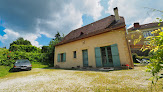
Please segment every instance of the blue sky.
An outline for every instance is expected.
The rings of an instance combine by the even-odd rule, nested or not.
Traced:
[[[49,0],[43,1],[45,0],[37,0],[33,1],[33,0],[23,0],[19,1],[17,0],[0,0],[0,47],[6,47],[8,48],[10,43],[15,40],[19,37],[23,37],[23,38],[28,40],[31,41],[32,45],[34,45],[38,47],[40,47],[44,45],[48,45],[50,41],[55,35],[57,31],[66,35],[67,34],[71,31],[82,26],[84,26],[88,24],[111,15],[111,14],[115,14],[113,12],[113,8],[118,7],[119,11],[119,15],[124,17],[126,22],[126,28],[131,27],[134,22],[138,22],[141,24],[149,23],[154,21],[157,17],[161,17],[162,13],[158,12],[154,12],[149,9],[148,9],[144,7],[159,9],[157,10],[163,10],[162,5],[163,1],[161,0],[152,1],[154,0],[136,0],[130,1],[132,0]]]

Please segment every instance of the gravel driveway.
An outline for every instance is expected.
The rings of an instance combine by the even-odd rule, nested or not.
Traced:
[[[144,71],[140,69],[126,70],[115,71],[107,72],[86,71],[84,71],[66,70],[46,69],[34,69],[31,71],[25,71],[14,73],[10,75],[3,78],[0,78],[0,92],[15,92],[19,91],[27,92],[25,91],[32,92],[36,92],[34,91],[41,92],[46,92],[44,91],[51,92],[59,91],[66,92],[78,91],[83,92],[90,91],[94,91],[103,90],[101,91],[107,90],[111,90],[111,88],[120,89],[124,87],[132,88],[134,90],[133,88],[137,87],[135,90],[138,88],[143,90],[146,89],[146,91],[149,87],[149,82],[151,82],[146,79],[150,77],[145,77],[149,74],[148,73],[144,73]],[[130,74],[134,72],[136,73],[132,74]],[[144,76],[142,79],[141,76]]]
[[[88,87],[88,84],[92,79],[88,77],[86,78],[83,77],[83,76],[76,74],[74,74],[74,71],[69,70],[51,71],[50,71],[46,70],[48,71],[44,71],[41,73],[36,74],[32,75],[29,75],[24,77],[12,78],[11,79],[7,78],[0,79],[0,91],[5,91],[3,92],[10,91],[42,91],[51,91],[60,90],[64,91],[65,88],[65,92],[67,90],[72,90],[76,89],[76,84],[79,87]],[[36,69],[34,71],[40,71],[43,69]],[[25,72],[30,72],[28,71],[22,71]],[[31,73],[33,71],[32,69]],[[64,89],[62,89],[63,87]]]

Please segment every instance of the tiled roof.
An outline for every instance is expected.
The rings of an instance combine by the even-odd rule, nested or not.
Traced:
[[[110,15],[112,16],[109,16],[100,20],[99,20],[95,22],[82,27],[72,31],[67,35],[65,36],[61,42],[56,45],[56,46],[60,45],[74,41],[89,37],[99,34],[107,32],[121,27],[125,27],[125,22],[123,17],[120,17],[120,20],[116,22],[115,20],[115,16],[114,15]]]
[[[156,27],[158,27],[158,22],[154,23],[150,23],[141,25],[140,26],[139,28],[135,28],[133,27],[129,28],[128,31],[132,31],[140,29],[146,29]],[[161,21],[160,26],[163,26],[163,22],[162,23]]]

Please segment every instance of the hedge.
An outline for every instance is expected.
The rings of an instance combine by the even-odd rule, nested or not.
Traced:
[[[10,46],[9,51],[15,51],[28,52],[35,52],[40,53],[41,51],[41,49],[37,47],[30,45],[17,45],[13,44],[15,45]]]
[[[6,49],[0,49],[0,65],[9,66],[10,66],[15,63],[16,60],[21,59],[27,59],[31,62],[41,62],[49,64],[47,63],[49,63],[48,58],[48,54],[44,53],[39,53],[27,52],[13,51],[15,52],[9,51]]]

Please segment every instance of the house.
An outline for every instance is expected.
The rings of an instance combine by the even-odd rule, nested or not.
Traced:
[[[157,29],[161,29],[162,26],[163,28],[163,22],[160,23],[160,26],[158,26],[158,23],[152,23],[144,24],[140,25],[137,21],[137,23],[134,23],[133,27],[132,27],[128,29],[128,33],[127,37],[130,45],[131,51],[133,53],[135,53],[140,56],[147,56],[149,52],[149,50],[144,52],[140,51],[140,50],[144,44],[145,45],[147,45],[145,44],[149,42],[145,40],[146,37],[151,36],[158,35],[156,34],[151,34],[151,32]],[[141,35],[141,40],[136,44],[134,46],[134,40],[139,38]]]
[[[124,18],[119,16],[117,6],[114,10],[115,15],[112,15],[97,21],[72,31],[67,35],[64,37],[62,41],[55,46],[55,53],[54,64],[55,66],[59,66],[60,68],[85,67],[90,67],[94,68],[103,67],[120,67],[127,64],[131,67],[133,67],[133,63],[130,50],[127,39],[126,38],[126,33],[125,22]]]

